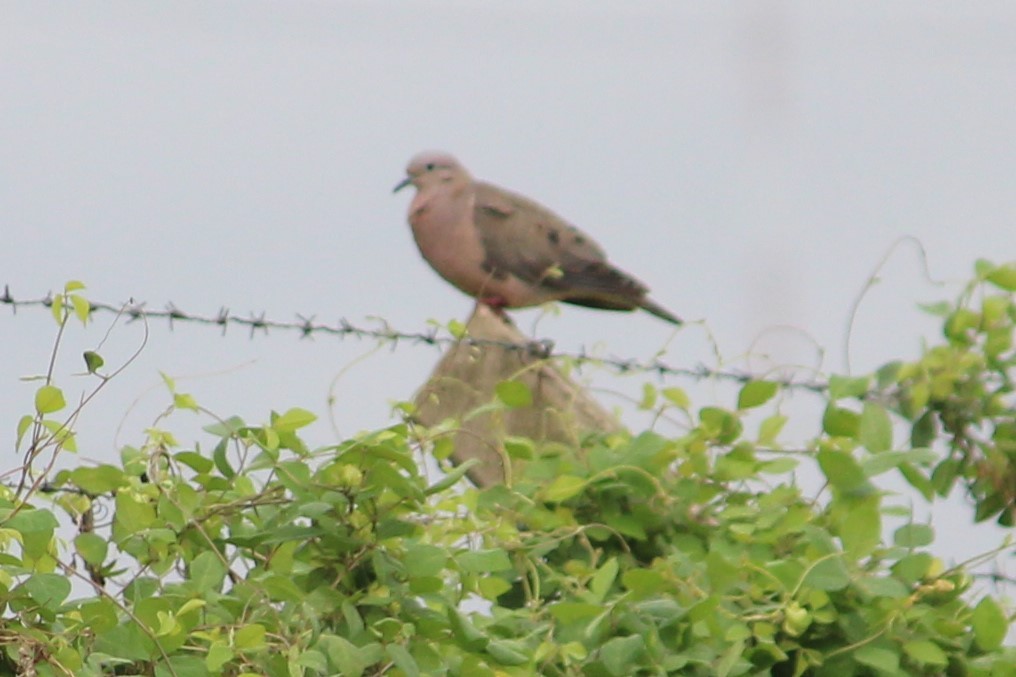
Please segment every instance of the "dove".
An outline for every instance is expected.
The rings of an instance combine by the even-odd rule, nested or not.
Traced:
[[[505,308],[522,308],[554,301],[607,310],[630,311],[639,308],[678,326],[682,320],[648,298],[648,287],[610,263],[601,247],[589,236],[537,202],[514,192],[474,179],[454,157],[444,152],[428,151],[415,155],[408,164],[405,177],[392,192],[397,192],[412,184],[417,190],[409,208],[408,219],[415,241],[424,259],[444,280],[501,314]]]

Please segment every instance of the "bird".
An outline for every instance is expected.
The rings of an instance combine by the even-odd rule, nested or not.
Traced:
[[[684,321],[648,298],[649,289],[643,283],[610,263],[603,249],[592,238],[538,202],[492,184],[475,180],[453,155],[439,151],[423,151],[410,159],[405,178],[394,187],[394,194],[411,185],[417,190],[408,210],[408,221],[421,255],[442,278],[504,317],[504,309],[529,307],[553,301],[612,311],[630,311],[640,308],[676,326]]]

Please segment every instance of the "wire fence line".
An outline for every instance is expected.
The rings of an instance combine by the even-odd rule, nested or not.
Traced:
[[[378,327],[358,326],[341,317],[335,324],[317,322],[315,316],[296,315],[296,319],[289,321],[266,318],[265,313],[239,315],[222,306],[215,315],[204,315],[185,311],[170,302],[162,309],[149,309],[146,302],[130,301],[120,304],[89,300],[89,314],[107,314],[124,317],[129,321],[167,320],[171,331],[177,322],[220,327],[223,335],[231,325],[248,330],[252,339],[259,331],[268,334],[272,329],[297,333],[303,338],[319,335],[377,340],[395,345],[404,342],[444,348],[461,343],[481,347],[494,347],[544,359],[557,358],[570,361],[578,366],[586,364],[606,366],[620,373],[641,373],[689,378],[696,380],[714,379],[743,384],[759,379],[757,375],[741,371],[716,369],[700,364],[692,368],[675,366],[658,358],[647,360],[592,355],[584,351],[557,351],[552,340],[542,339],[516,343],[465,336],[457,337],[445,328],[435,326],[423,331],[405,331],[394,328],[385,323]],[[55,300],[52,293],[40,298],[17,299],[10,292],[9,285],[5,285],[0,300],[0,305],[8,305],[15,314],[19,308],[51,308]],[[788,377],[766,378],[786,388],[821,393],[828,391],[828,383],[818,380],[801,381]]]

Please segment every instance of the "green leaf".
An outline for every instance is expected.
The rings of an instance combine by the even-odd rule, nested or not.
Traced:
[[[687,411],[691,404],[690,399],[685,391],[678,387],[669,387],[661,390],[662,396],[674,405],[683,410]]]
[[[350,636],[357,635],[363,631],[365,627],[363,619],[356,607],[348,599],[342,602],[341,608],[343,619],[346,625],[349,630]]]
[[[915,463],[924,464],[937,460],[937,455],[929,449],[913,449],[906,451],[886,451],[863,459],[860,464],[865,476],[869,478],[876,476],[902,465]]]
[[[175,460],[189,467],[197,473],[208,473],[214,466],[213,461],[202,454],[195,451],[183,451],[177,453],[173,456]]]
[[[235,434],[247,426],[241,418],[233,416],[228,419],[204,426],[202,429],[212,435],[219,437],[228,437]]]
[[[200,408],[196,400],[192,395],[183,393],[173,393],[173,405],[176,409],[194,411],[199,411]]]
[[[229,438],[224,437],[219,442],[214,449],[212,456],[215,466],[224,478],[231,479],[237,475],[228,460],[227,454]]]
[[[114,537],[119,543],[141,530],[151,528],[156,521],[156,514],[152,504],[136,499],[127,492],[122,491],[117,493],[115,500],[116,508],[113,526]]]
[[[904,581],[913,584],[925,577],[929,571],[934,562],[934,558],[929,554],[925,552],[916,552],[902,558],[891,567],[893,574]]]
[[[101,635],[117,626],[119,622],[117,607],[111,599],[101,599],[82,602],[78,609],[84,623],[92,632]]]
[[[975,274],[980,278],[984,278],[997,267],[991,260],[980,258],[975,261],[974,266]]]
[[[189,566],[189,580],[195,590],[202,591],[219,591],[226,576],[226,569],[220,558],[215,552],[207,550],[196,556]]]
[[[83,354],[83,358],[85,362],[88,373],[98,373],[96,372],[105,365],[104,360],[97,352],[91,351],[85,351]]]
[[[873,597],[884,597],[892,599],[902,599],[910,595],[911,589],[901,581],[894,577],[882,577],[875,575],[863,577],[857,581],[857,587],[867,595]]]
[[[605,598],[616,578],[619,571],[619,565],[616,558],[611,558],[600,567],[590,581],[589,588],[593,596],[597,601],[602,602]]]
[[[809,586],[828,592],[840,590],[846,587],[850,582],[849,574],[840,556],[831,556],[820,561],[809,570],[804,579],[804,585]]]
[[[133,579],[124,589],[123,595],[124,599],[136,604],[143,600],[155,595],[160,588],[160,581],[150,576],[143,576]]]
[[[277,575],[272,575],[260,581],[260,586],[269,596],[270,600],[281,602],[302,602],[305,598],[305,592],[293,582],[291,578],[287,576]]]
[[[948,658],[942,649],[936,644],[929,640],[919,640],[905,643],[903,646],[904,652],[915,661],[923,665],[944,666],[948,664]]]
[[[108,550],[108,541],[97,534],[89,532],[85,532],[76,536],[74,540],[76,550],[87,563],[94,566],[100,566],[104,563]]]
[[[68,296],[72,305],[76,316],[83,324],[87,322],[90,312],[90,305],[88,301],[80,295],[73,294]]]
[[[700,410],[699,415],[702,426],[706,433],[721,443],[728,444],[734,441],[740,434],[743,428],[742,424],[739,418],[731,412],[717,407],[705,407]]]
[[[407,677],[417,677],[421,674],[418,665],[416,661],[405,647],[399,644],[387,644],[385,650],[387,655],[397,669]]]
[[[272,427],[279,432],[292,432],[298,429],[309,425],[317,420],[317,416],[311,412],[301,408],[291,408],[283,414],[275,418],[272,422]]]
[[[880,543],[882,528],[878,496],[856,502],[852,501],[839,528],[839,535],[846,551],[856,559],[862,558],[870,554]]]
[[[1012,327],[1008,326],[994,329],[987,332],[987,336],[984,347],[985,354],[991,359],[996,359],[1004,353],[1008,352],[1012,346],[1013,340]]]
[[[934,488],[929,478],[922,472],[909,463],[905,463],[900,466],[900,472],[908,483],[914,488],[918,490],[927,501],[933,500],[934,492]]]
[[[467,334],[467,325],[461,321],[453,319],[454,320],[449,321],[447,327],[450,334],[457,340],[464,338]]]
[[[48,553],[53,537],[54,531],[59,524],[56,518],[49,510],[41,509],[23,509],[8,519],[3,526],[20,533],[22,538],[22,546],[28,556],[37,559]]]
[[[930,545],[934,539],[934,531],[932,527],[928,525],[918,524],[909,524],[901,527],[894,532],[894,543],[902,547],[909,548],[915,548]]]
[[[569,475],[560,475],[549,485],[542,491],[544,499],[550,502],[558,503],[563,502],[581,493],[587,485],[587,481],[580,477]]]
[[[731,451],[717,458],[715,468],[716,478],[722,481],[739,480],[747,479],[755,476],[759,464],[750,445],[739,445]]]
[[[65,283],[64,288],[64,293],[69,293],[81,290],[86,288],[85,284],[78,280],[70,280]]]
[[[490,550],[467,551],[460,554],[455,558],[461,570],[470,573],[488,573],[512,569],[512,564],[506,552],[501,549],[488,549]]]
[[[767,446],[773,444],[785,425],[788,419],[786,416],[779,414],[774,414],[763,420],[759,427],[758,444]]]
[[[518,380],[508,380],[498,383],[495,387],[495,393],[497,398],[503,403],[511,408],[521,408],[531,406],[533,401],[531,390],[526,384]]]
[[[784,457],[762,462],[757,466],[758,473],[769,474],[784,474],[793,471],[800,463],[798,459],[790,457]]]
[[[835,487],[843,491],[848,491],[857,487],[865,481],[865,476],[860,466],[850,454],[840,451],[825,449],[818,452],[817,457],[821,470],[829,482]]]
[[[288,674],[293,677],[301,676],[306,674],[305,669],[313,675],[322,675],[332,673],[336,670],[329,670],[329,658],[340,674],[352,677],[361,677],[364,667],[357,665],[351,665],[346,662],[346,655],[341,652],[341,648],[332,647],[331,655],[327,658],[322,651],[315,649],[306,649],[295,651],[296,647],[292,647],[288,653]],[[328,638],[320,637],[319,644],[326,644]],[[343,640],[344,645],[351,645],[347,640]]]
[[[204,599],[192,598],[187,601],[174,612],[174,615],[179,618],[183,618],[192,611],[196,611],[207,606],[208,602]]]
[[[51,309],[52,315],[57,323],[60,324],[64,322],[64,307],[65,299],[63,294],[55,294],[52,300]]]
[[[570,624],[587,621],[598,616],[603,613],[604,609],[603,605],[578,602],[559,602],[552,604],[549,608],[550,614],[558,621],[565,624]]]
[[[727,677],[731,674],[738,662],[742,660],[745,644],[744,640],[733,642],[725,649],[716,662],[714,674],[718,677]]]
[[[980,314],[966,308],[959,308],[952,313],[947,319],[943,330],[947,338],[960,343],[965,344],[969,342],[968,332],[972,332],[976,331],[981,323],[981,318]]]
[[[657,571],[649,569],[628,569],[622,573],[621,578],[622,584],[637,597],[654,597],[658,596],[665,585],[664,579],[661,573]],[[602,611],[602,608],[597,607],[598,611]]]
[[[233,649],[221,641],[210,645],[204,662],[206,670],[216,673],[220,673],[223,666],[224,666],[233,659],[235,655]]]
[[[859,425],[859,442],[872,453],[880,453],[892,448],[892,425],[888,414],[884,408],[872,403],[864,403]]]
[[[971,618],[975,642],[984,651],[993,651],[999,648],[1006,636],[1009,624],[1004,613],[995,601],[989,597],[984,597],[975,608]]]
[[[480,651],[484,649],[489,641],[489,638],[474,626],[471,621],[454,607],[448,607],[447,612],[448,619],[454,636],[459,645],[468,651]]]
[[[759,380],[747,382],[739,391],[737,408],[740,410],[752,408],[760,406],[764,404],[774,397],[778,391],[779,387],[776,382]]]
[[[875,381],[879,390],[884,390],[892,386],[898,385],[900,380],[900,374],[904,366],[902,361],[896,360],[885,364],[876,371],[875,377]]]
[[[490,641],[486,647],[486,652],[499,663],[503,665],[513,666],[524,665],[531,661],[530,652],[522,641],[502,640]]]
[[[637,406],[641,409],[646,410],[652,409],[656,403],[658,395],[658,391],[654,385],[650,383],[644,383],[642,390],[643,392],[642,397]]]
[[[428,496],[444,491],[454,485],[472,468],[481,463],[480,459],[472,458],[467,460],[463,463],[455,467],[450,471],[440,480],[426,489],[423,493]]]
[[[858,398],[864,395],[869,389],[871,380],[869,376],[857,377],[850,377],[834,375],[829,378],[829,396],[831,400],[837,400],[847,398]]]
[[[885,673],[897,673],[899,669],[899,654],[891,650],[873,646],[863,646],[854,652],[854,658],[860,663],[868,666]]]
[[[534,458],[535,454],[535,447],[534,443],[531,439],[524,437],[512,436],[508,435],[503,441],[505,451],[512,459],[530,460]],[[451,440],[453,438],[447,437],[443,439]]]
[[[406,536],[414,536],[420,528],[416,521],[407,521],[403,519],[398,519],[394,517],[387,517],[378,522],[377,531],[377,537],[381,540],[402,538]]]
[[[983,298],[982,303],[982,313],[988,325],[995,325],[1004,321],[1006,317],[1012,309],[1012,301],[1008,295],[994,295]]]
[[[125,473],[121,469],[111,465],[101,465],[94,467],[79,467],[70,472],[70,480],[81,489],[93,495],[107,494],[112,492],[127,482]]]
[[[37,390],[35,397],[35,405],[36,411],[42,414],[49,414],[60,410],[64,408],[66,404],[62,391],[57,387],[50,385],[44,385]]]
[[[953,308],[948,302],[942,301],[941,302],[926,304],[917,304],[917,307],[928,314],[938,317],[947,317]]]
[[[847,409],[840,408],[830,404],[827,407],[824,413],[822,423],[823,429],[829,436],[846,437],[853,438],[857,436],[859,425],[859,418],[858,414]]]
[[[741,569],[730,561],[719,552],[713,551],[708,554],[706,561],[706,572],[710,583],[714,592],[718,593],[722,593],[726,592],[728,588],[737,582],[741,573]]]
[[[16,448],[20,448],[21,442],[25,434],[29,430],[35,418],[29,415],[24,415],[19,420],[16,431],[17,434],[16,439]]]
[[[344,637],[321,634],[315,647],[319,651],[323,651],[333,669],[323,671],[316,661],[306,666],[317,674],[339,674],[344,676],[357,677],[363,674],[373,661],[370,655],[372,645],[358,647]],[[310,658],[309,654],[314,652],[303,652],[299,660]]]
[[[234,644],[237,649],[244,650],[259,650],[265,647],[266,629],[262,624],[245,625],[236,631],[234,637]]]
[[[615,637],[607,641],[600,649],[600,657],[604,665],[610,674],[619,677],[634,674],[633,666],[637,665],[638,661],[645,651],[645,639],[640,635],[630,635],[625,637]]]
[[[167,664],[156,664],[155,677],[208,677],[204,657],[196,655],[175,654],[170,656]],[[175,650],[175,646],[171,646],[167,651]],[[162,642],[164,649],[167,643]]]
[[[54,420],[44,419],[41,422],[42,426],[50,433],[53,439],[66,450],[72,452],[76,452],[76,445],[74,433],[63,424]]]
[[[1009,292],[1016,291],[1016,264],[1012,263],[1008,263],[996,267],[986,275],[986,280],[997,287]]]
[[[407,547],[405,556],[403,559],[407,574],[412,578],[429,577],[437,576],[445,568],[448,558],[448,554],[444,549],[429,544],[413,543]]]
[[[481,577],[477,582],[480,595],[485,599],[493,601],[494,600],[512,589],[512,585],[503,578],[497,577]]]
[[[44,608],[55,611],[71,592],[71,583],[64,575],[49,573],[36,573],[27,579],[22,586],[35,602]]]
[[[962,469],[960,459],[952,458],[943,461],[936,466],[931,475],[931,483],[935,490],[940,496],[945,497],[951,492],[957,476]]]
[[[176,387],[175,381],[172,377],[165,373],[160,371],[160,376],[167,388],[171,393],[176,391]]]
[[[98,653],[114,656],[120,661],[129,660],[148,660],[154,648],[152,641],[141,630],[137,623],[127,623],[114,626],[102,634],[97,634],[95,647]],[[92,674],[103,674],[97,671]]]

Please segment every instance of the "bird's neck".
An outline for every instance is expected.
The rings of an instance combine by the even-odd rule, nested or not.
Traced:
[[[456,182],[442,183],[419,190],[413,201],[410,212],[410,221],[414,222],[419,219],[423,219],[428,222],[449,224],[465,222],[468,214],[472,211],[475,199],[475,191],[471,181],[454,181]]]

